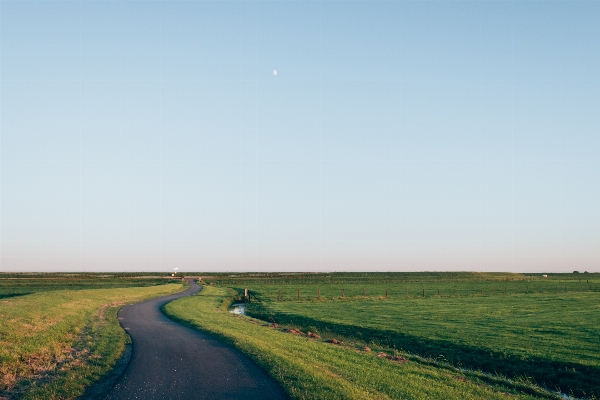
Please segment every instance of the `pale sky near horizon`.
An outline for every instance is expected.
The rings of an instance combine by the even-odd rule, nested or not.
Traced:
[[[392,271],[453,270],[545,272],[600,271],[600,1],[0,1],[0,271],[42,271],[190,271]]]

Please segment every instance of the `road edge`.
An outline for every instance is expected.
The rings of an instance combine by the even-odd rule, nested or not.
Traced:
[[[127,342],[123,351],[113,367],[97,381],[88,386],[82,395],[77,398],[77,400],[99,400],[105,396],[121,377],[130,363],[133,351],[132,339],[122,325],[121,325],[127,336]]]
[[[131,360],[133,352],[133,343],[131,337],[123,325],[118,315],[124,307],[132,304],[126,304],[118,310],[117,317],[120,325],[127,337],[125,347],[123,351],[113,367],[96,381],[86,388],[83,394],[75,399],[78,400],[102,400],[117,383],[123,375],[127,368]],[[191,281],[187,278],[188,283]],[[186,292],[186,290],[178,293]]]

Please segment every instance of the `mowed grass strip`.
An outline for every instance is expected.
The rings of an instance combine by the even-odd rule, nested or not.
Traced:
[[[520,393],[508,393],[488,385],[471,381],[458,372],[412,362],[400,364],[378,357],[373,354],[289,334],[245,317],[236,317],[227,312],[227,308],[235,292],[226,288],[205,286],[202,292],[197,295],[176,300],[166,305],[163,310],[173,319],[216,335],[248,355],[276,379],[293,399],[470,399],[535,398],[531,395]]]
[[[56,399],[73,398],[81,395],[87,386],[111,369],[122,352],[128,338],[120,326],[116,317],[117,311],[122,305],[183,290],[181,282],[157,286],[108,289],[76,290],[58,290],[0,299],[0,393],[0,397],[26,399]]]
[[[338,335],[384,346],[465,367],[536,383],[542,386],[583,397],[590,396],[600,397],[600,310],[600,292],[571,292],[567,293],[545,293],[498,296],[464,297],[451,298],[438,297],[403,299],[370,299],[303,301],[275,301],[265,295],[266,301],[252,304],[246,309],[251,316],[312,330],[326,336]],[[273,289],[265,286],[255,286],[257,293]],[[305,286],[306,291],[315,289]]]

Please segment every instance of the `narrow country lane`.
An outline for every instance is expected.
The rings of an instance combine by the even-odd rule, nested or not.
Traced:
[[[161,306],[172,300],[198,292],[203,288],[190,280],[190,288],[184,292],[124,307],[119,313],[121,323],[131,336],[133,344],[131,359],[123,374],[103,399],[107,400],[160,399],[282,399],[288,398],[282,388],[264,371],[243,354],[209,335],[181,325],[167,318],[160,310]]]

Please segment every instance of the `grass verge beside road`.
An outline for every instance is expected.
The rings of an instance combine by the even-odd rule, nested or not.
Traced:
[[[80,290],[56,290],[0,299],[0,393],[0,397],[11,399],[57,399],[74,398],[82,394],[85,388],[111,369],[124,349],[128,337],[119,324],[115,314],[122,305],[177,292],[183,288],[179,282],[160,286]]]
[[[362,352],[351,346],[341,346],[287,333],[271,328],[265,323],[244,317],[236,317],[228,313],[227,308],[236,292],[228,288],[205,286],[204,290],[197,295],[176,300],[164,306],[165,313],[175,320],[216,335],[248,355],[280,383],[293,399],[492,399],[515,398],[526,399],[548,397],[541,393],[525,393],[517,388],[500,383],[494,384],[474,376],[468,376],[454,369],[441,368],[416,362],[396,363],[370,352]]]

